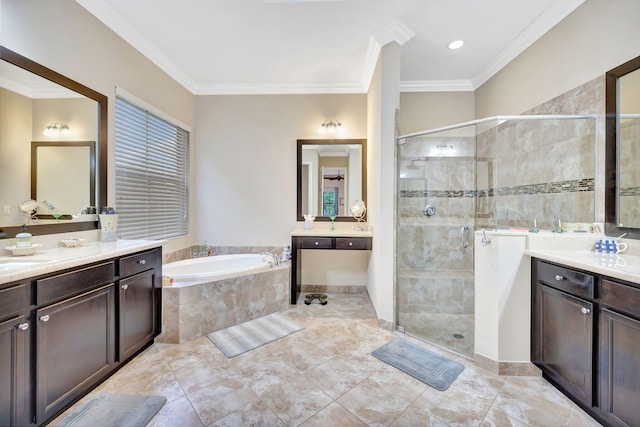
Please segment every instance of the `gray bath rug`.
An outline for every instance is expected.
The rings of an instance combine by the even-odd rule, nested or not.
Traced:
[[[304,328],[284,314],[277,312],[208,334],[209,339],[229,358],[233,357],[271,342],[289,335]]]
[[[450,385],[465,368],[461,363],[451,360],[425,348],[419,346],[401,338],[395,338],[395,339],[373,351],[372,355],[384,362],[387,363],[438,390],[443,391],[447,389]]]
[[[64,417],[55,427],[84,427],[88,426],[103,427],[144,427],[164,405],[168,399],[161,396],[151,396],[116,394],[98,394]]]

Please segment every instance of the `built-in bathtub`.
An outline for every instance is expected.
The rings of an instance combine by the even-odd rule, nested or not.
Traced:
[[[261,255],[253,254],[239,254],[237,255],[224,255],[184,260],[163,265],[163,276],[173,277],[173,285],[163,287],[163,333],[159,341],[169,343],[182,343],[221,329],[289,308],[290,278],[290,271],[288,263],[274,267],[263,261]]]

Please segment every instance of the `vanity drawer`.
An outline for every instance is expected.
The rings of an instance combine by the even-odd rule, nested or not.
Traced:
[[[640,318],[640,288],[637,288],[607,280],[602,278],[601,283],[601,299],[602,303],[616,309],[618,309],[628,313],[636,317]]]
[[[567,268],[539,261],[535,264],[537,280],[557,289],[563,290],[573,295],[580,296],[591,299],[594,299],[594,276]]]
[[[355,250],[363,250],[370,249],[367,247],[368,239],[364,238],[336,238],[336,249]]]
[[[308,237],[304,237],[301,241],[301,249],[333,249],[333,243],[332,238],[320,237],[316,238]]]
[[[20,285],[13,286],[0,290],[0,320],[24,311],[28,303],[27,292],[27,286],[23,284],[18,284]]]
[[[114,261],[104,263],[41,279],[36,281],[36,301],[37,305],[41,305],[50,302],[62,299],[92,288],[102,284],[106,284],[114,280],[115,270]]]
[[[158,250],[154,248],[154,250],[144,252],[121,258],[119,261],[119,274],[120,278],[128,277],[138,273],[146,271],[155,267],[159,257]]]

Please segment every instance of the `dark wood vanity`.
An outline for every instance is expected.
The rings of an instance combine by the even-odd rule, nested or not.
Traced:
[[[0,394],[0,426],[32,426],[44,424],[63,411],[116,371],[140,351],[150,345],[161,330],[161,309],[162,299],[161,276],[161,248],[157,247],[0,285]]]
[[[371,250],[372,246],[372,237],[369,235],[361,236],[332,236],[330,232],[326,234],[308,235],[297,235],[293,232],[291,242],[291,304],[296,304],[301,288],[301,271],[302,267],[300,250],[317,250],[321,249],[330,250]]]
[[[597,420],[607,426],[640,426],[640,310],[640,284],[626,281],[538,259],[532,257],[532,323],[531,360],[543,371],[543,376]]]

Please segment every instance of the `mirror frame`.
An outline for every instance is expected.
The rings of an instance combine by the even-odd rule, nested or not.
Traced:
[[[619,161],[618,156],[619,149],[618,132],[618,78],[631,72],[640,69],[640,56],[639,56],[611,70],[606,73],[605,106],[606,119],[605,129],[605,232],[607,236],[617,237],[627,232],[625,238],[640,239],[640,228],[624,227],[618,227],[618,214],[617,210],[618,202]]]
[[[361,150],[362,162],[361,166],[362,194],[361,198],[366,204],[367,194],[367,139],[302,139],[297,141],[297,176],[296,180],[297,186],[297,221],[304,221],[302,210],[302,150],[304,145],[361,145]],[[335,218],[335,221],[346,222],[356,222],[355,218],[348,216],[340,216]],[[316,221],[330,221],[330,218],[325,216],[316,216]]]
[[[97,102],[98,106],[98,151],[97,161],[98,169],[97,178],[98,204],[96,208],[107,205],[107,163],[108,141],[107,133],[108,123],[107,113],[108,109],[108,97],[44,66],[29,59],[5,47],[0,45],[0,59],[76,92]],[[33,235],[40,235],[99,229],[99,223],[96,215],[96,221],[73,222],[52,224],[31,224],[28,228]],[[10,226],[1,228],[8,238],[14,237],[20,232],[21,226]]]

